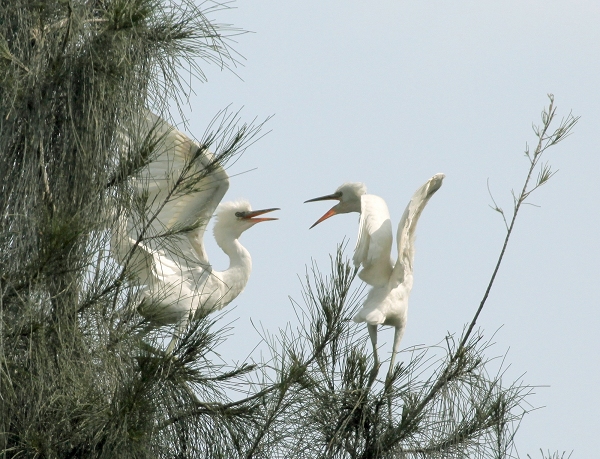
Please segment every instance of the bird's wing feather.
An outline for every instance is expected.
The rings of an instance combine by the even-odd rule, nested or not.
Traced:
[[[383,199],[374,195],[362,195],[361,200],[361,210],[358,237],[353,259],[355,266],[362,265],[363,269],[359,274],[360,278],[371,285],[377,286],[387,283],[392,269],[390,257],[393,235],[388,207]]]
[[[153,301],[144,305],[144,312],[140,311],[144,316],[158,323],[165,324],[177,322],[198,304],[193,301],[195,286],[203,286],[211,274],[211,268],[199,269],[193,265],[189,265],[187,261],[173,252],[152,249],[141,242],[137,242],[127,235],[126,229],[127,225],[126,219],[119,217],[115,224],[116,228],[113,232],[111,240],[111,252],[119,264],[127,267],[128,271],[134,275],[137,283],[144,286],[144,291],[149,293]]]
[[[113,232],[111,239],[111,251],[118,263],[127,267],[130,272],[134,273],[141,284],[153,284],[157,279],[155,277],[155,257],[150,249],[140,242],[136,243],[126,232],[127,222],[123,217],[119,217],[115,223],[116,228]]]
[[[203,241],[204,233],[209,220],[229,187],[229,177],[214,155],[159,117],[147,110],[141,124],[142,132],[152,136],[156,141],[157,157],[146,166],[138,176],[138,193],[143,194],[147,197],[147,215],[154,218],[148,228],[148,236],[159,236],[168,232],[196,225],[197,227],[185,237],[176,237],[169,241],[171,245],[167,250],[180,251],[180,255],[187,256],[190,251],[190,242],[194,250],[195,255],[203,265],[209,265]]]
[[[408,275],[412,274],[413,270],[415,233],[419,217],[432,195],[441,187],[444,176],[444,174],[437,174],[432,177],[414,193],[403,214],[398,226],[397,235],[398,257],[391,276],[392,288],[396,287],[402,283]]]

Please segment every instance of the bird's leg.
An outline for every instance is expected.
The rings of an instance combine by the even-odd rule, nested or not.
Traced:
[[[391,403],[391,392],[392,376],[394,369],[394,365],[396,356],[398,352],[402,338],[404,334],[405,328],[404,326],[395,327],[394,341],[393,344],[392,354],[386,380],[385,386],[385,390],[390,392],[388,395],[388,411],[391,423],[392,416]]]
[[[165,352],[166,355],[172,354],[174,348],[178,339],[178,338],[177,334],[173,334],[173,336]]]
[[[369,334],[373,349],[373,353],[374,365],[369,378],[368,387],[371,387],[378,373],[380,365],[378,357],[377,346],[377,325],[368,324],[367,326]]]
[[[401,326],[402,327],[395,327],[395,331],[394,338],[392,354],[388,371],[387,377],[388,381],[391,377],[394,369],[395,358],[400,346],[400,343],[404,335],[405,327]]]
[[[185,319],[181,321],[181,322],[176,328],[173,333],[173,336],[165,352],[165,354],[172,354],[172,353],[177,342],[179,338],[180,338],[184,331],[187,326],[188,321],[189,320]]]

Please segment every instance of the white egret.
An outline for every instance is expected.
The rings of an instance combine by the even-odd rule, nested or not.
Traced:
[[[209,220],[229,187],[229,178],[223,167],[210,152],[154,114],[147,112],[141,123],[142,133],[156,142],[155,150],[159,153],[133,180],[134,197],[145,202],[145,214],[137,224],[121,219],[112,239],[112,250],[119,263],[128,265],[142,287],[143,300],[137,311],[157,326],[177,324],[177,330],[167,349],[169,353],[190,319],[200,311],[206,313],[223,308],[237,297],[246,286],[252,267],[250,253],[237,241],[242,233],[257,223],[278,219],[258,217],[277,208],[253,211],[247,201],[225,202],[217,208],[214,236],[218,245],[229,256],[229,268],[221,273],[212,269],[204,247],[203,237]]]
[[[340,202],[334,206],[317,221],[310,228],[335,215],[344,213],[355,212],[360,213],[359,230],[353,261],[356,267],[363,266],[358,275],[363,281],[372,286],[382,286],[386,284],[393,268],[390,256],[393,239],[392,227],[388,208],[384,200],[378,196],[366,194],[366,185],[356,182],[350,182],[342,185],[332,194],[312,199],[304,202],[313,202],[325,200],[336,200]]]
[[[318,220],[313,226],[336,214],[352,212],[360,212],[359,233],[354,255],[355,266],[363,265],[358,277],[374,287],[369,292],[362,308],[353,319],[356,322],[366,322],[373,348],[375,365],[374,372],[379,368],[377,349],[377,325],[389,325],[395,327],[393,347],[388,376],[392,373],[396,355],[406,327],[409,296],[413,285],[413,271],[415,232],[419,217],[430,198],[441,186],[445,174],[439,173],[432,177],[414,193],[403,214],[398,226],[397,237],[398,257],[396,262],[392,267],[391,256],[392,234],[388,208],[382,198],[366,194],[366,187],[360,183],[346,183],[339,187],[335,193],[306,201],[335,200],[340,201]]]

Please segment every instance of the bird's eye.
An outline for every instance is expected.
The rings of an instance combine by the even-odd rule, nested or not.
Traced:
[[[235,215],[236,217],[241,218],[245,215],[244,214],[243,212],[236,212]]]

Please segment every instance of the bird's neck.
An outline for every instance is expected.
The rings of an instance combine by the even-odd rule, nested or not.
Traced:
[[[354,212],[361,213],[361,197],[356,198],[358,199],[353,199],[347,202],[345,206],[345,212],[349,213]]]
[[[219,277],[223,283],[224,290],[222,296],[224,305],[230,302],[242,292],[248,281],[252,267],[252,261],[249,253],[235,237],[216,237],[217,243],[229,258],[230,263],[228,269],[220,273]]]

